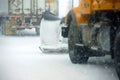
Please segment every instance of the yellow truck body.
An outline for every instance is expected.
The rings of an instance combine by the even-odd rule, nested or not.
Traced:
[[[81,0],[79,6],[77,7],[72,9],[76,17],[77,26],[78,25],[80,25],[80,23],[84,23],[87,22],[88,18],[88,15],[91,14],[96,11],[106,11],[110,10],[108,11],[113,10],[120,10],[120,0]]]

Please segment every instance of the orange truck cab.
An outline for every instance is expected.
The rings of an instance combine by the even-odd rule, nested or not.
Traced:
[[[76,7],[70,10],[71,11],[73,12],[76,19],[76,24],[79,25],[81,24],[79,23],[84,23],[88,21],[88,16],[91,14],[93,14],[93,12],[98,11],[109,11],[114,10],[112,11],[119,10],[120,10],[120,0],[81,0],[78,7]],[[66,15],[65,23],[67,23],[67,17]],[[69,14],[68,12],[67,16]]]

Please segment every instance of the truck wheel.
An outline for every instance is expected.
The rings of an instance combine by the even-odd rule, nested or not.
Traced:
[[[75,64],[78,63],[86,63],[88,61],[88,57],[85,56],[85,48],[83,47],[76,46],[76,43],[79,43],[79,38],[78,34],[79,32],[77,26],[75,26],[71,25],[69,30],[68,39],[68,43],[69,55],[71,62]]]
[[[74,48],[75,50],[74,46],[75,48],[75,42],[74,37],[76,33],[73,29],[74,29],[74,26],[70,26],[69,32],[68,35],[68,43],[69,55],[71,62],[75,64],[77,63],[77,54],[74,53]]]
[[[114,48],[115,52],[114,57],[115,61],[115,65],[118,76],[120,79],[120,32],[118,33],[117,34],[115,41],[115,50]]]
[[[1,21],[1,34],[4,35],[5,33],[5,22]]]
[[[39,28],[35,28],[36,34],[39,35],[40,35],[40,31]]]
[[[79,64],[83,63],[87,63],[88,59],[88,57],[83,57],[79,58],[78,64],[79,62]]]

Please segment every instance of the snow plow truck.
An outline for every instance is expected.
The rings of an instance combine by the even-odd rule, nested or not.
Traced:
[[[62,32],[63,37],[68,37],[68,43],[69,55],[71,62],[75,64],[78,63],[85,63],[88,61],[89,57],[98,56],[104,56],[108,54],[112,56],[111,57],[113,60],[114,58],[116,70],[118,74],[118,75],[120,79],[120,0],[80,0],[80,2],[79,6],[74,8],[70,10],[65,19],[65,24],[66,22],[67,26]],[[67,36],[65,35],[68,34]]]

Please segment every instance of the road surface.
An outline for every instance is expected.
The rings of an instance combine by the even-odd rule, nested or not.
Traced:
[[[99,57],[98,58],[96,57],[90,58],[87,64],[73,64],[70,62],[68,53],[60,53],[56,52],[52,53],[43,53],[39,50],[40,40],[39,36],[36,36],[34,31],[33,29],[33,34],[31,37],[30,35],[28,36],[24,34],[24,36],[0,36],[0,80],[119,80],[116,73],[113,63],[113,62],[110,57],[111,56]],[[32,32],[31,33],[32,35]]]

